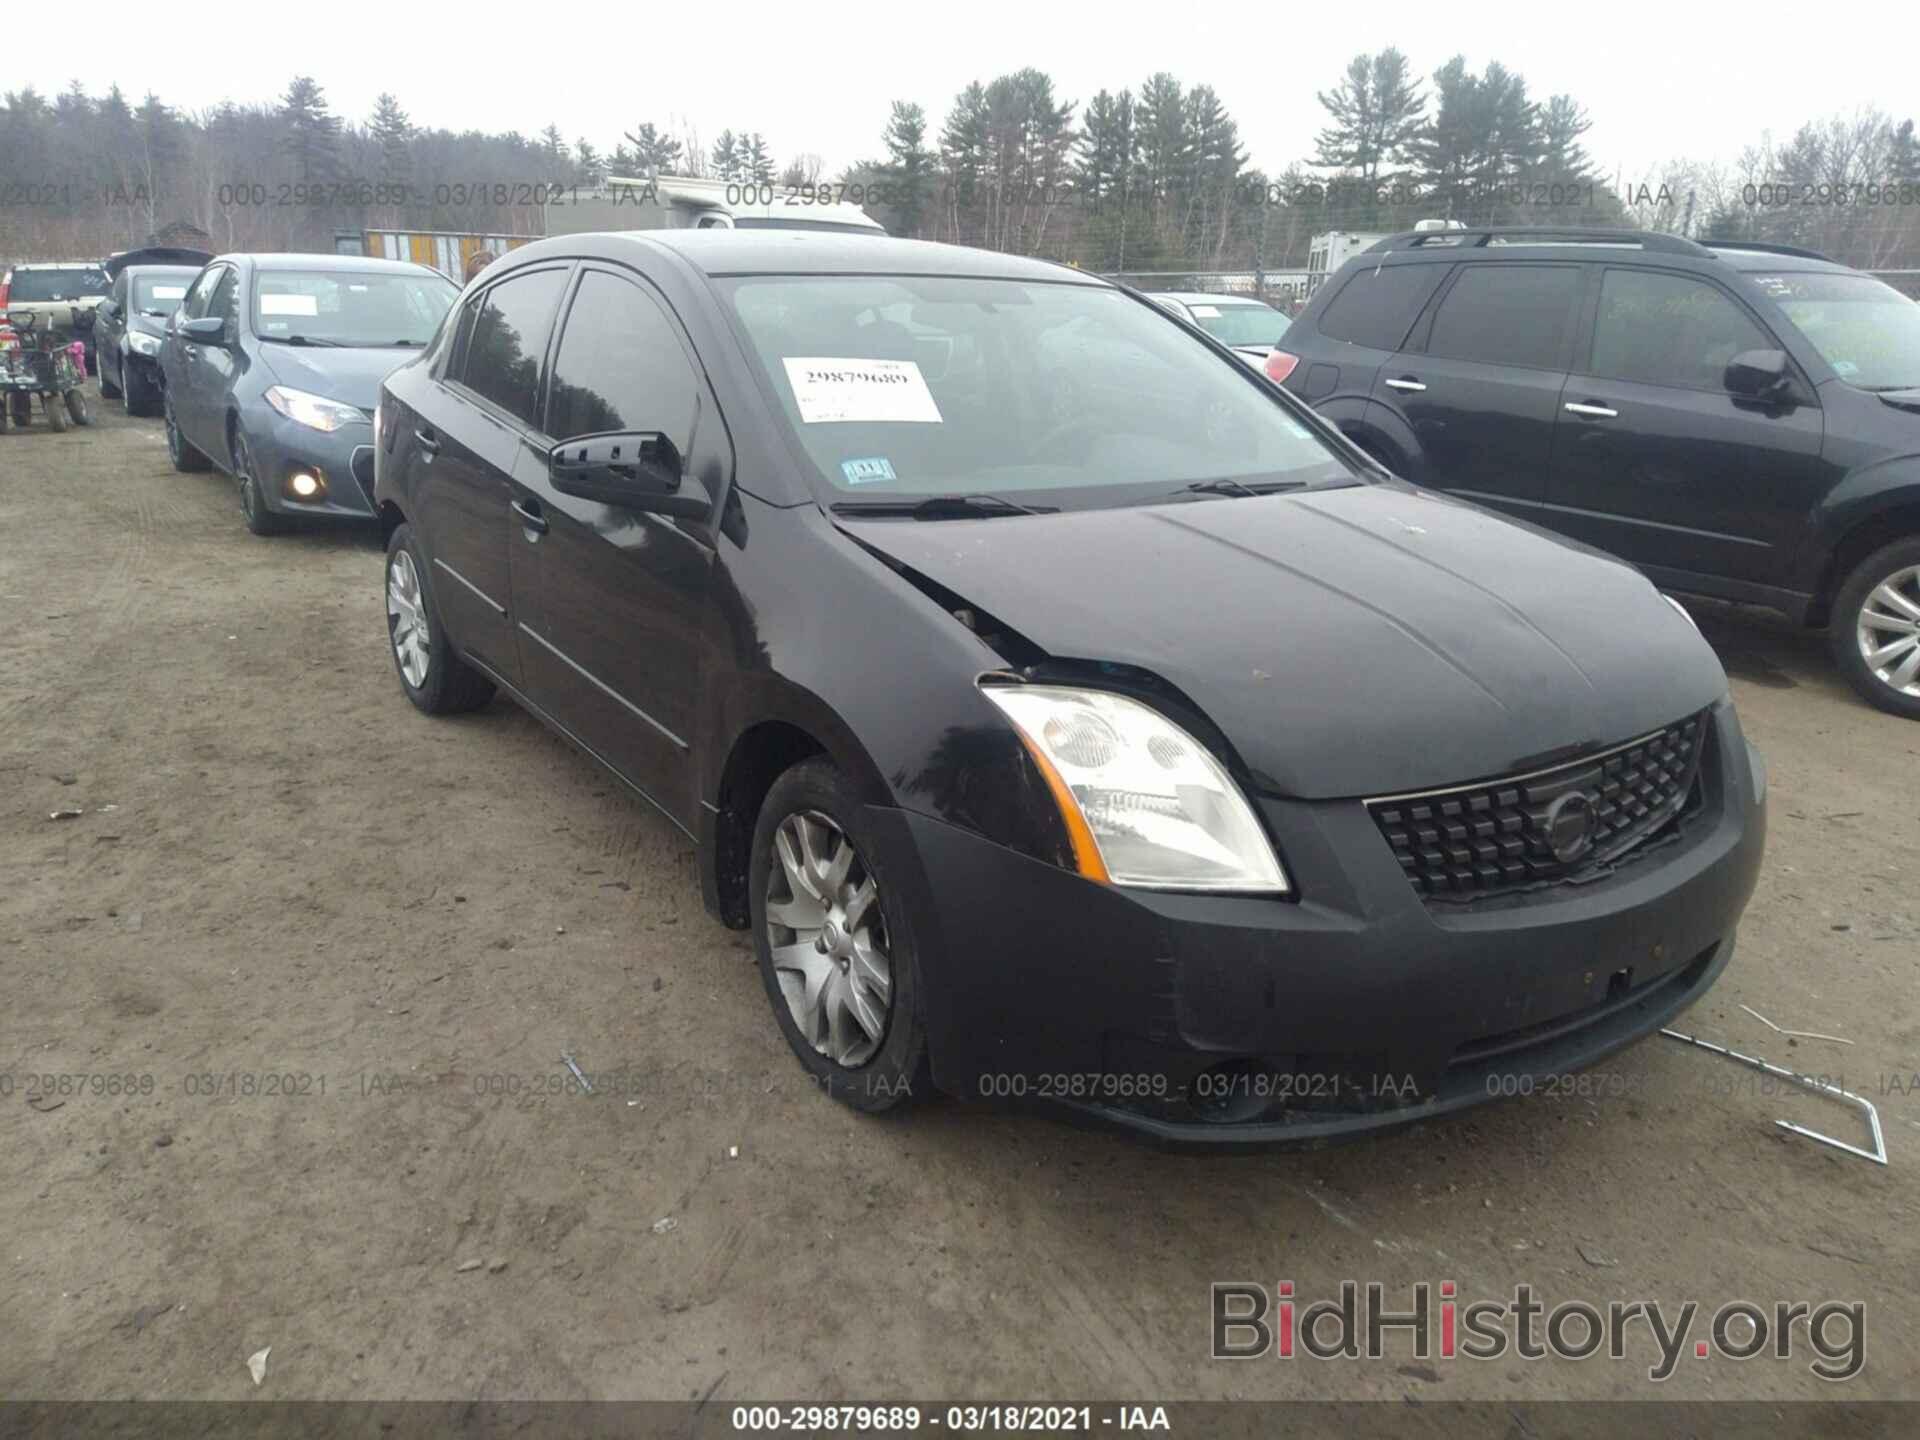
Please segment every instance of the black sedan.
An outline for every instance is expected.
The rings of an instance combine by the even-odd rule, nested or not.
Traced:
[[[169,324],[194,279],[212,257],[205,253],[172,247],[154,247],[115,254],[103,264],[111,282],[108,294],[96,307],[93,340],[102,397],[122,399],[129,414],[146,417],[160,413],[163,381],[159,358]]]
[[[382,377],[430,342],[459,293],[451,281],[432,269],[402,262],[333,255],[272,254],[218,256],[198,274],[169,324],[161,350],[167,441],[174,468],[190,472],[216,465],[236,481],[243,518],[253,534],[271,534],[300,519],[372,519],[373,406]]]
[[[786,1041],[825,1091],[877,1111],[929,1090],[1053,1103],[1178,1143],[1291,1141],[1385,1127],[1526,1088],[1648,1034],[1702,995],[1727,965],[1763,851],[1765,770],[1742,736],[1721,667],[1684,612],[1623,563],[1396,480],[1223,346],[1132,294],[1068,269],[983,252],[893,240],[689,231],[554,238],[514,252],[467,290],[454,324],[382,386],[375,494],[389,539],[385,586],[391,648],[404,694],[429,714],[471,709],[504,691],[621,778],[696,841],[708,908],[754,935],[765,988]]]

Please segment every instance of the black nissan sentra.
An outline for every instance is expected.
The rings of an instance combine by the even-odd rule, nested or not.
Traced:
[[[1721,667],[1684,612],[1626,564],[1397,480],[1216,342],[1139,297],[1074,271],[968,248],[798,233],[679,232],[565,237],[529,245],[487,269],[423,353],[387,377],[378,414],[376,501],[389,535],[384,593],[392,650],[406,696],[432,715],[471,709],[503,691],[623,779],[696,842],[706,904],[726,924],[751,929],[775,1021],[822,1089],[865,1111],[927,1092],[1051,1102],[1175,1142],[1263,1142],[1367,1131],[1521,1091],[1645,1036],[1703,995],[1727,964],[1763,852],[1765,771],[1740,730]]]

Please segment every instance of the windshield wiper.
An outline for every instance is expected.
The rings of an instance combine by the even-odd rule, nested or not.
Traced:
[[[905,516],[921,520],[937,520],[955,518],[988,518],[1005,515],[1055,513],[1058,507],[1030,506],[995,495],[982,493],[932,495],[919,499],[904,498],[887,500],[839,501],[829,506],[833,513],[858,516]]]
[[[277,337],[260,337],[263,339],[291,345],[336,348],[344,348],[342,342],[320,337],[312,337],[300,334]]]
[[[1206,494],[1255,497],[1305,488],[1308,482],[1296,480],[1249,483],[1230,478],[1219,478],[1193,482],[1181,487],[1164,498],[1175,498],[1190,494]]]

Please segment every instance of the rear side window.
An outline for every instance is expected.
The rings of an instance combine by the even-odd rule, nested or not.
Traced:
[[[1564,365],[1565,346],[1579,290],[1578,267],[1499,264],[1478,264],[1466,267],[1442,301],[1431,328],[1426,351],[1434,356],[1529,368],[1552,369]]]
[[[202,272],[195,282],[182,307],[183,318],[190,319],[201,318],[206,315],[209,301],[214,288],[231,267],[212,266]]]
[[[1405,264],[1394,266],[1373,266],[1357,270],[1318,318],[1318,330],[1324,335],[1381,350],[1397,351],[1448,267],[1437,264]]]
[[[689,450],[700,383],[675,330],[657,302],[635,283],[601,272],[586,272],[569,312],[556,359],[548,405],[546,431],[557,439],[616,431],[660,431],[684,454]]]
[[[1648,384],[1717,392],[1723,390],[1726,363],[1742,351],[1774,348],[1773,342],[1739,306],[1716,287],[1703,281],[1675,274],[1609,268],[1603,278],[1592,349],[1590,374]]]
[[[467,343],[462,372],[463,384],[531,427],[538,427],[538,402],[544,353],[556,305],[568,277],[565,269],[550,269],[513,277],[490,288]]]

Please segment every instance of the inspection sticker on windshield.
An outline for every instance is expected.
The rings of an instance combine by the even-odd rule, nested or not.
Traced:
[[[783,357],[802,423],[857,422],[942,423],[942,418],[917,364],[909,360],[821,357]]]
[[[853,485],[895,481],[897,477],[889,460],[883,457],[843,460],[841,467],[848,484]]]
[[[259,307],[261,315],[284,315],[313,317],[318,315],[317,297],[303,294],[261,294],[259,298]]]

